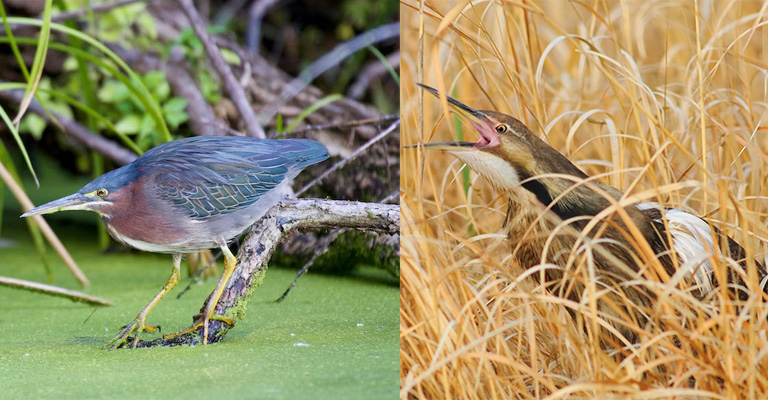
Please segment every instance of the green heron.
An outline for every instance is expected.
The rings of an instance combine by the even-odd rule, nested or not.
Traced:
[[[509,231],[508,236],[514,244],[516,258],[520,265],[528,267],[552,262],[560,268],[546,268],[545,279],[561,289],[572,288],[572,282],[563,282],[563,267],[573,262],[572,254],[586,249],[583,233],[600,244],[592,256],[603,278],[620,284],[638,277],[643,258],[637,253],[650,254],[673,282],[678,278],[692,280],[702,298],[712,293],[718,285],[710,258],[721,251],[741,266],[741,273],[735,267],[728,270],[726,283],[737,292],[740,299],[750,297],[746,285],[746,252],[740,245],[697,216],[678,209],[662,207],[657,203],[642,203],[621,207],[615,206],[624,195],[620,190],[593,180],[565,157],[534,134],[518,119],[500,112],[476,110],[448,96],[448,103],[479,132],[481,138],[478,142],[426,143],[426,147],[442,149],[459,159],[502,191],[509,195],[509,208],[505,225]],[[755,261],[761,291],[765,292],[768,276],[763,265]],[[635,293],[627,296],[646,305],[650,304],[647,294]],[[431,87],[419,85],[438,98],[440,94]],[[563,221],[572,229],[568,234],[563,228]],[[595,217],[601,218],[604,224],[594,223]]]
[[[202,314],[197,316],[193,326],[179,334],[203,327],[203,342],[207,343],[208,320],[217,319],[232,325],[234,321],[214,313],[216,305],[236,265],[236,260],[227,245],[281,200],[288,192],[291,181],[305,168],[328,158],[327,150],[317,141],[306,139],[275,140],[225,136],[207,136],[175,140],[153,148],[131,163],[100,176],[75,193],[32,209],[21,216],[26,217],[66,210],[87,210],[99,213],[110,234],[118,241],[144,251],[173,254],[173,270],[165,285],[131,323],[124,327],[108,345],[113,349],[124,345],[135,331],[133,346],[137,344],[141,331],[156,332],[158,327],[145,324],[147,316],[163,297],[179,282],[182,254],[202,251],[217,247],[221,248],[224,256],[224,272]]]

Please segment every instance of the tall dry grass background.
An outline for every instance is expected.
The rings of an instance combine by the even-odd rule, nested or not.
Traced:
[[[601,180],[633,195],[701,215],[741,243],[751,255],[764,262],[768,237],[768,5],[755,1],[448,1],[401,1],[402,40],[402,144],[478,138],[470,127],[459,124],[438,99],[420,93],[415,82],[424,82],[478,109],[494,109],[516,116],[590,175],[603,175]],[[403,148],[401,155],[401,203],[403,219],[401,286],[401,397],[431,399],[552,398],[768,398],[768,311],[757,293],[739,308],[724,298],[714,303],[700,302],[683,291],[670,291],[657,284],[656,318],[665,324],[651,324],[638,345],[612,350],[601,345],[600,330],[587,330],[565,310],[573,306],[542,289],[537,280],[512,261],[503,226],[507,198],[447,154]],[[581,314],[586,327],[592,326],[596,313]]]

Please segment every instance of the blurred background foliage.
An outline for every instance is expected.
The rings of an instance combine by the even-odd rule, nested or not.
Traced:
[[[263,38],[264,56],[291,75],[298,75],[302,69],[343,41],[371,28],[397,19],[398,7],[397,2],[362,2],[349,0],[340,2],[286,1],[277,5],[264,17]],[[99,99],[94,110],[113,123],[115,128],[135,141],[140,149],[145,150],[163,141],[155,122],[148,116],[143,104],[129,89],[128,84],[115,79],[108,69],[86,63],[88,85],[84,85],[84,77],[78,75],[79,62],[76,55],[52,50],[46,61],[40,88],[50,91],[54,90],[74,100],[87,104],[88,90]],[[207,64],[207,58],[201,42],[190,28],[181,29],[176,39],[168,42],[159,41],[155,22],[143,1],[83,17],[86,22],[75,24],[76,28],[100,42],[162,55],[165,60],[176,50],[183,54],[205,99],[215,106],[224,95],[218,77]],[[177,136],[187,136],[185,100],[171,94],[169,86],[162,72],[155,71],[139,75],[155,102],[161,106],[164,120]],[[360,51],[340,63],[338,67],[322,75],[314,84],[327,93],[344,92],[362,66],[377,59],[371,51]],[[218,23],[209,27],[209,32],[215,34],[225,33],[237,38],[243,36],[247,25],[246,12],[228,15],[227,11],[215,8],[226,2],[208,2],[209,12]],[[371,103],[384,113],[394,113],[399,107],[393,99],[388,77],[383,75],[381,80],[374,82],[363,101]],[[49,125],[38,115],[29,112],[22,120],[19,131],[25,134],[25,143],[41,140]],[[67,118],[81,119],[88,118],[66,102],[41,91],[36,98],[49,110]],[[16,2],[5,0],[6,12],[10,16],[40,9],[46,2],[36,0]],[[58,0],[53,2],[53,14],[63,11],[82,9],[109,1]],[[78,160],[66,167],[76,166],[80,173],[91,170],[91,159],[82,149],[70,148],[71,155]],[[0,80],[17,81],[23,77],[11,60],[6,60],[0,72]],[[239,56],[224,47],[222,51],[229,64],[239,64]],[[117,68],[109,59],[98,54],[91,48],[85,47],[84,51],[94,54],[111,69]],[[35,49],[31,44],[18,43],[26,61]],[[15,39],[36,38],[37,31],[24,29]],[[67,38],[54,36],[51,41],[67,43]],[[93,131],[104,132],[105,126],[98,123]],[[7,51],[7,34],[0,37]],[[389,45],[384,51],[393,51],[395,46]],[[50,130],[50,135],[61,135],[55,130]]]
[[[76,121],[91,131],[137,154],[166,141],[197,134],[190,122],[188,102],[169,82],[167,65],[181,65],[193,78],[196,89],[213,109],[215,117],[229,123],[229,134],[242,128],[238,123],[239,115],[211,64],[202,43],[173,1],[137,1],[104,11],[97,8],[114,2],[79,0],[1,0],[4,27],[0,31],[0,52],[11,56],[0,59],[0,105],[10,118],[17,116],[20,101],[5,95],[12,90],[29,92],[34,89],[34,102],[39,102],[45,112],[26,111],[18,124],[19,139],[14,140],[14,126],[0,123],[0,144],[10,156],[2,165],[20,176],[23,187],[30,188],[31,170],[16,170],[28,150],[35,166],[39,157],[50,157],[58,167],[75,174],[97,176],[121,164],[55,128],[59,119]],[[241,0],[227,1],[196,1],[195,6],[206,21],[208,32],[216,35],[222,55],[244,83],[248,70],[243,62],[245,47],[290,76],[296,76],[314,61],[344,41],[382,24],[398,20],[397,2],[319,1],[275,1],[260,20],[260,35],[255,47],[245,38],[253,27],[252,2]],[[328,104],[346,96],[362,70],[371,65],[385,63],[397,54],[398,40],[390,40],[351,54],[311,83],[323,93],[335,93],[325,98]],[[381,73],[368,80],[364,91],[354,97],[363,104],[370,104],[381,114],[397,113],[399,92],[396,74]],[[264,127],[270,134],[288,127],[300,129],[306,126],[295,114],[286,117],[281,111]],[[0,201],[8,217],[17,217],[19,212],[15,201],[1,201],[10,194],[3,190]],[[102,249],[110,243],[95,214],[90,220],[99,227]],[[58,19],[63,13],[84,11],[76,18]],[[145,57],[166,68],[145,67]],[[35,227],[29,224],[37,243],[42,243]],[[397,174],[388,178],[396,185]],[[374,193],[369,200],[383,197]],[[37,200],[51,197],[33,195]],[[133,56],[139,60],[121,61]]]

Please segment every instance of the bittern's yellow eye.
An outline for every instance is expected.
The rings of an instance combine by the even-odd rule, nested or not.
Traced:
[[[501,124],[497,126],[496,126],[495,130],[499,133],[505,133],[507,130],[508,129],[506,125],[505,124]]]
[[[107,189],[101,188],[96,191],[96,195],[99,197],[104,198],[108,193]]]

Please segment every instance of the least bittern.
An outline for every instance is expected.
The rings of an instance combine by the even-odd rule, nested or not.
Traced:
[[[525,268],[550,263],[558,267],[547,268],[544,277],[551,290],[576,300],[583,297],[584,283],[573,279],[581,255],[588,248],[603,288],[624,293],[624,298],[648,309],[652,307],[654,296],[644,285],[630,284],[651,276],[668,283],[687,281],[698,299],[714,294],[716,288],[724,283],[743,301],[751,295],[746,283],[748,265],[754,265],[761,285],[750,289],[765,292],[768,279],[764,266],[759,262],[747,259],[744,248],[699,217],[679,209],[663,207],[656,203],[625,204],[624,192],[591,178],[565,157],[534,134],[518,119],[500,112],[476,110],[448,96],[447,101],[481,134],[479,142],[425,143],[425,147],[442,149],[456,157],[509,196],[509,207],[505,224],[518,263]],[[714,272],[713,259],[722,256],[733,262],[726,275],[727,282],[720,282]],[[430,93],[439,97],[436,89],[420,85]],[[643,323],[647,316],[636,315],[635,321]]]

